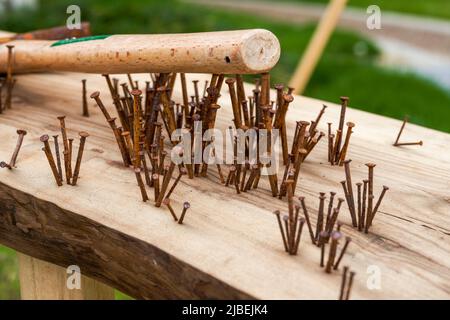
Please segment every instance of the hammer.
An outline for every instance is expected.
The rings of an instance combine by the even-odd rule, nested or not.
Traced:
[[[268,30],[260,29],[245,30],[176,34],[134,35],[106,35],[56,41],[40,40],[16,40],[10,41],[0,46],[0,73],[6,71],[7,63],[7,50],[6,45],[14,45],[14,54],[13,67],[15,73],[58,71],[78,72],[108,74],[141,73],[166,73],[173,72],[196,73],[242,74],[252,74],[265,72],[269,70],[277,63],[280,56],[280,45],[277,37]]]

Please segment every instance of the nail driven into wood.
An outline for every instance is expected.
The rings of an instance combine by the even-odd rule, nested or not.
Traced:
[[[366,204],[367,196],[368,180],[366,179],[364,180],[363,181],[363,188],[362,195],[361,214],[361,228],[363,229],[365,228],[366,212]]]
[[[285,251],[287,252],[289,251],[286,237],[285,232],[284,232],[280,216],[280,212],[279,210],[275,210],[274,213],[277,219],[278,224],[282,238]]]
[[[356,183],[357,187],[357,211],[358,229],[360,231],[362,231],[362,202],[361,204],[362,198],[362,184],[363,183],[360,182]]]
[[[156,207],[160,207],[163,200],[169,184],[172,177],[175,166],[175,162],[171,162],[166,171],[164,175],[160,191],[157,199],[155,205]]]
[[[40,137],[40,141],[44,143],[44,148],[42,149],[45,153],[51,169],[55,179],[58,186],[62,186],[62,179],[59,175],[53,156],[50,147],[48,140],[49,140],[49,136],[47,135],[43,135]]]
[[[341,148],[342,137],[343,133],[345,119],[346,109],[348,104],[349,98],[344,96],[342,96],[341,98],[340,96],[341,104],[341,110],[339,123],[338,132],[340,133],[339,136],[336,136],[336,148],[334,158],[335,163],[339,163],[339,156]]]
[[[318,243],[320,233],[323,231],[324,215],[324,203],[326,198],[325,193],[321,192],[319,197],[320,201],[319,206],[317,221],[316,230],[316,234],[315,238]]]
[[[345,160],[346,156],[350,141],[351,134],[354,132],[352,130],[355,126],[356,125],[352,122],[347,122],[347,131],[345,141],[339,156],[339,165],[342,166],[345,162]]]
[[[298,198],[301,204],[304,215],[307,225],[311,240],[313,244],[316,244],[315,238],[312,226],[310,221],[309,216],[305,203],[305,199],[304,197],[300,197]]]
[[[336,192],[330,192],[330,198],[328,206],[327,216],[326,217],[325,226],[327,226],[331,217],[332,213],[334,198],[336,194]]]
[[[344,266],[344,269],[342,277],[339,300],[344,300],[345,291],[347,280],[348,266]]]
[[[63,156],[64,154],[64,164],[67,184],[70,184],[72,173],[70,160],[69,155],[69,143],[67,137],[67,133],[65,123],[65,116],[59,116],[57,117],[60,122],[62,137],[64,149]]]
[[[333,269],[336,270],[339,268],[339,265],[346,251],[349,244],[352,240],[351,237],[346,237],[345,239],[345,243],[336,262],[334,265]]]
[[[15,166],[20,149],[23,142],[24,137],[27,133],[27,131],[20,129],[17,130],[18,137],[17,141],[16,146],[11,157],[9,164],[4,163],[2,167],[6,167],[11,170],[11,169],[15,167]]]
[[[58,135],[53,135],[54,141],[55,154],[57,163],[58,174],[59,172],[60,177],[63,177],[63,174],[61,162],[61,157],[59,148]]]
[[[69,162],[72,163],[73,147],[73,143],[74,139],[73,138],[69,138],[68,140],[69,144]],[[72,175],[73,177],[73,172]]]
[[[384,197],[385,193],[389,190],[389,187],[385,186],[383,186],[383,190],[382,191],[374,208],[370,218],[369,225],[368,227],[370,228],[372,224],[374,218]]]
[[[153,175],[152,173],[152,178],[154,190],[154,196],[155,202],[156,202],[159,196],[159,175],[158,173],[154,173]]]
[[[134,168],[135,175],[138,185],[139,186],[142,198],[142,201],[145,202],[149,200],[145,187],[144,183],[141,176],[141,172],[140,168]]]
[[[353,227],[357,227],[357,216],[355,206],[355,202],[354,198],[352,181],[351,177],[350,164],[351,160],[349,159],[344,161],[345,170],[346,180],[347,185],[346,186],[348,197],[348,199],[349,203],[348,203],[350,211],[352,222]]]
[[[90,135],[86,132],[83,131],[79,133],[80,137],[80,142],[77,157],[76,163],[72,180],[72,185],[75,186],[77,182],[79,175],[81,164],[84,149],[86,138]]]
[[[320,231],[318,245],[319,246],[321,250],[320,263],[320,267],[324,267],[325,266],[324,262],[325,250],[325,245],[329,237],[329,233],[326,231],[322,231],[321,233]]]
[[[303,218],[298,219],[298,221],[299,225],[297,229],[297,233],[295,242],[294,247],[294,254],[296,254],[298,253],[298,249],[300,242],[302,232],[304,224],[305,224],[305,219]]]
[[[86,79],[82,79],[82,115],[85,117],[89,117],[89,113],[88,106],[87,98],[86,81],[87,81]]]
[[[165,198],[163,201],[163,203],[169,210],[172,216],[175,221],[178,221],[178,219],[174,210],[171,205],[171,200],[169,198]]]
[[[366,165],[368,168],[368,181],[369,179],[368,186],[368,194],[367,209],[367,213],[365,229],[365,233],[368,233],[369,226],[368,223],[369,222],[372,215],[373,206],[373,202],[374,194],[373,196],[374,176],[374,168],[376,165],[372,163],[367,163]]]
[[[190,203],[188,202],[184,202],[183,205],[183,207],[181,215],[179,220],[178,223],[181,224],[183,223],[185,215],[187,211],[190,207]]]
[[[350,295],[353,283],[354,275],[355,277],[355,272],[351,271],[350,274],[349,280],[348,282],[347,289],[345,295],[345,300],[349,300]]]
[[[330,273],[332,272],[332,268],[334,264],[339,239],[342,237],[341,233],[334,230],[331,234],[331,242],[330,246],[328,259],[327,264],[325,270],[326,273]]]
[[[170,196],[173,192],[181,178],[183,176],[187,174],[187,170],[183,167],[179,169],[179,173],[172,186],[169,191],[165,197],[166,198],[170,198]]]

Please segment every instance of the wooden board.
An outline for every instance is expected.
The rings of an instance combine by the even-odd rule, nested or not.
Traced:
[[[78,279],[72,281],[79,281],[79,286],[74,286],[70,288],[67,286],[68,276],[76,277],[77,275],[73,273],[73,269],[69,270],[69,275],[67,269],[23,254],[18,254],[20,282],[21,299],[26,300],[97,300],[114,299],[114,289],[106,286],[100,282],[89,278],[81,274]]]
[[[174,208],[180,213],[182,201],[191,201],[191,207],[182,226],[174,223],[168,211],[141,201],[133,172],[120,166],[121,159],[111,131],[98,108],[90,108],[91,118],[81,117],[81,78],[87,78],[88,92],[100,90],[113,111],[102,76],[77,74],[35,74],[19,76],[12,109],[0,115],[0,159],[8,160],[15,145],[17,127],[28,130],[15,170],[0,170],[0,243],[37,258],[65,267],[72,264],[79,265],[86,275],[139,298],[253,298],[276,299],[337,299],[342,273],[326,274],[319,266],[320,251],[312,245],[304,232],[298,256],[289,256],[284,252],[276,220],[272,213],[276,208],[286,212],[286,202],[271,197],[268,181],[264,178],[259,190],[237,195],[234,189],[219,184],[216,171],[212,170],[207,178],[182,179],[173,196]],[[366,162],[375,162],[375,195],[379,194],[384,183],[390,187],[369,234],[362,234],[349,226],[350,217],[346,205],[341,215],[344,234],[353,238],[343,262],[357,272],[352,293],[353,299],[450,298],[450,173],[450,135],[408,124],[402,139],[424,141],[424,147],[392,147],[401,122],[351,109],[347,112],[347,120],[356,123],[349,154],[352,159],[353,182],[367,177]],[[39,135],[60,133],[56,115],[67,114],[66,123],[71,137],[77,138],[77,132],[83,130],[92,134],[88,139],[78,186],[56,186],[41,147]],[[327,146],[324,138],[312,152],[302,169],[296,195],[305,195],[315,224],[319,192],[335,191],[342,196],[340,181],[344,179],[344,169],[327,165]],[[295,120],[314,120],[323,102],[296,96],[288,114],[288,133],[291,140]],[[220,129],[230,125],[232,113],[227,93],[224,87],[217,122]],[[381,271],[381,290],[368,290],[368,267],[374,265]],[[338,122],[339,106],[327,102],[328,108],[319,128],[326,131],[326,121]]]

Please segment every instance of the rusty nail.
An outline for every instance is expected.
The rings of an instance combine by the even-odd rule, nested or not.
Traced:
[[[361,214],[361,228],[363,229],[365,228],[366,210],[367,191],[368,184],[368,180],[363,180],[363,188],[362,195]]]
[[[286,233],[287,251],[290,255],[291,253],[291,238],[292,236],[290,231],[289,222],[289,217],[286,215],[285,214],[282,218],[284,222],[285,231]]]
[[[367,213],[365,231],[367,234],[369,226],[367,224],[372,214],[373,204],[373,196],[374,176],[374,168],[376,165],[372,163],[367,163],[366,165],[368,168],[368,181],[369,179],[368,188],[368,198]]]
[[[301,219],[298,219],[299,226],[298,226],[296,239],[295,242],[293,252],[294,250],[294,254],[297,254],[300,241],[303,228],[305,221],[305,219],[303,218],[299,218]]]
[[[341,107],[340,118],[339,122],[338,133],[336,137],[335,145],[335,149],[334,162],[338,163],[339,159],[339,155],[341,148],[342,137],[345,118],[346,110],[348,103],[349,98],[347,97],[340,97],[341,103]]]
[[[58,172],[61,178],[63,175],[63,173],[61,163],[61,159],[58,140],[58,135],[53,135],[54,140],[55,156],[56,156]]]
[[[78,151],[76,163],[72,180],[72,185],[75,186],[77,182],[79,175],[82,157],[84,149],[86,138],[90,135],[86,132],[83,131],[79,133],[80,137],[80,143]]]
[[[181,224],[183,223],[184,218],[187,211],[190,207],[190,203],[188,202],[184,202],[183,204],[183,208],[180,219],[179,219],[178,223]]]
[[[283,229],[283,228],[280,216],[280,212],[281,211],[277,210],[273,212],[276,215],[278,224],[280,229],[280,231],[282,238],[284,247],[286,252],[288,252],[288,247],[286,238],[285,233]]]
[[[345,161],[346,156],[350,141],[351,134],[354,132],[352,130],[355,126],[356,125],[352,122],[347,122],[347,131],[345,141],[339,156],[339,165],[342,166],[342,165]]]
[[[44,143],[44,148],[42,149],[45,153],[55,179],[59,187],[62,185],[62,179],[59,175],[49,144],[48,139],[49,141],[49,136],[47,135],[43,135],[40,137],[40,141]]]
[[[179,169],[179,173],[172,186],[169,191],[165,197],[168,198],[170,197],[181,178],[182,176],[187,174],[187,170],[183,167]]]
[[[12,169],[12,167],[7,163],[5,161],[1,161],[0,164],[0,168],[5,168]]]
[[[86,79],[83,79],[82,82],[82,115],[85,117],[89,117],[88,105],[87,100],[86,82]]]
[[[70,184],[71,176],[72,176],[71,165],[69,155],[69,145],[67,137],[67,133],[65,123],[65,116],[59,116],[57,117],[60,122],[62,137],[64,149],[64,163],[65,167],[66,179],[67,184]]]
[[[156,207],[160,207],[163,200],[169,184],[172,177],[175,166],[175,162],[171,162],[167,170],[164,175],[160,191],[158,197],[158,198],[155,204]]]
[[[314,233],[313,231],[309,217],[309,216],[305,203],[305,199],[304,197],[300,197],[298,198],[301,204],[302,208],[305,218],[308,228],[311,240],[313,244],[316,244]]]
[[[362,197],[361,199],[362,193],[361,195],[362,188],[362,184],[363,183],[359,182],[357,184],[356,182],[357,188],[357,214],[358,226],[358,230],[361,231],[362,229],[362,202],[361,204]]]
[[[330,273],[332,272],[332,268],[334,264],[337,248],[339,239],[341,238],[341,233],[337,231],[333,231],[331,234],[331,242],[329,251],[329,255],[325,271],[326,273]]]
[[[100,98],[100,92],[98,91],[94,91],[90,96],[91,98],[95,100],[98,106],[104,115],[107,121],[109,121],[111,118],[102,101]]]
[[[396,139],[393,145],[396,146],[397,146],[401,135],[408,120],[408,116],[405,116],[401,127]]]
[[[344,246],[343,247],[337,260],[335,264],[334,265],[333,269],[336,270],[337,270],[342,259],[346,251],[348,246],[352,239],[350,238],[352,237],[346,237]]]
[[[349,206],[352,222],[353,227],[357,227],[357,223],[355,205],[353,190],[352,180],[351,177],[350,164],[351,160],[349,159],[344,161],[347,186],[346,185],[349,201]]]
[[[319,198],[320,200],[318,214],[316,228],[316,233],[315,235],[316,243],[319,239],[319,233],[323,231],[324,207],[324,202],[326,198],[325,193],[321,192]]]
[[[172,216],[175,221],[178,221],[178,219],[170,203],[170,199],[169,198],[165,198],[163,201],[163,204],[166,205],[170,212]]]
[[[417,142],[412,142],[402,143],[398,143],[394,146],[405,146],[414,145],[418,145],[422,146],[423,145],[423,141],[419,141]]]
[[[134,168],[134,170],[137,182],[141,192],[142,199],[145,203],[148,199],[148,196],[146,191],[144,183],[141,176],[141,172],[140,168]]]
[[[329,221],[331,217],[333,205],[335,194],[336,196],[336,192],[330,192],[330,198],[328,208],[325,224],[326,225],[328,225]]]
[[[375,215],[377,212],[385,194],[388,189],[389,191],[389,187],[385,186],[383,186],[383,189],[375,206],[371,215],[369,223],[369,227],[370,227],[375,216]]]
[[[17,130],[18,138],[17,143],[12,156],[9,164],[10,168],[8,169],[15,167],[16,160],[22,144],[23,142],[24,137],[27,133],[27,131],[20,129]]]
[[[344,300],[344,296],[346,283],[348,281],[346,281],[348,270],[349,268],[346,266],[344,266],[344,272],[343,272],[341,285],[340,292],[339,300]]]
[[[152,173],[152,178],[154,190],[154,196],[155,202],[158,198],[159,196],[159,174],[155,173],[153,175]]]
[[[329,237],[329,233],[326,231],[321,231],[319,235],[319,240],[318,244],[321,249],[320,267],[324,267],[324,261],[325,249],[325,245]]]
[[[346,292],[345,296],[345,300],[349,300],[351,290],[353,282],[353,279],[355,275],[355,272],[351,271],[350,273],[350,277],[348,283]]]

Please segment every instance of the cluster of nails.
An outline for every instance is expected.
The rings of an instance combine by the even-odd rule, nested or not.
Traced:
[[[418,145],[422,146],[423,145],[423,141],[422,140],[415,142],[404,142],[400,143],[399,141],[406,124],[408,121],[408,116],[405,116],[403,122],[396,139],[393,145],[396,146],[403,146],[414,145]]]
[[[286,183],[288,206],[288,215],[284,215],[281,219],[281,213],[277,209],[274,213],[276,216],[280,231],[285,251],[291,255],[296,255],[298,251],[304,224],[306,223],[312,243],[320,248],[321,252],[320,257],[320,266],[325,268],[325,273],[330,273],[334,270],[338,270],[340,264],[351,241],[350,237],[345,237],[345,244],[337,256],[339,242],[342,237],[341,228],[341,224],[337,221],[341,206],[345,199],[339,198],[337,206],[333,209],[335,192],[330,192],[330,198],[328,204],[327,213],[325,218],[325,202],[326,198],[325,193],[320,193],[319,199],[320,199],[315,233],[314,232],[306,205],[304,197],[299,197],[300,205],[294,203],[293,187],[294,181],[289,179]],[[344,297],[341,289],[341,299],[348,299],[354,274],[352,272],[350,282]],[[325,264],[325,253],[327,244],[329,245],[327,262]],[[299,217],[300,208],[302,208],[304,217]],[[345,267],[345,274],[348,267]],[[335,231],[335,224],[337,226]]]
[[[62,167],[60,151],[58,139],[58,135],[53,135],[55,156],[54,158],[49,142],[50,138],[46,133],[40,137],[40,141],[43,142],[44,146],[42,150],[45,154],[58,187],[63,185],[64,174],[65,174],[65,179],[68,185],[76,186],[78,180],[80,171],[82,158],[86,139],[89,135],[87,132],[79,132],[80,140],[76,162],[74,170],[72,170],[73,138],[68,138],[65,122],[65,116],[59,116],[58,119],[60,124],[63,146],[63,153],[64,173]]]
[[[344,129],[345,118],[346,110],[348,105],[349,97],[341,97],[341,108],[339,122],[339,126],[336,132],[336,134],[332,134],[332,123],[328,123],[328,162],[332,165],[337,165],[342,166],[346,158],[347,153],[353,128],[356,125],[352,122],[346,122],[347,130],[343,146],[342,144]]]
[[[337,206],[333,209],[334,203],[335,192],[330,192],[330,199],[328,205],[326,217],[325,214],[325,202],[326,198],[325,193],[320,193],[320,200],[317,218],[316,230],[314,232],[309,213],[307,209],[304,196],[298,197],[299,204],[295,204],[293,191],[294,181],[289,179],[286,183],[288,206],[288,214],[282,217],[284,223],[282,223],[279,210],[275,211],[282,238],[285,251],[292,255],[297,254],[302,230],[304,223],[306,222],[311,241],[315,245],[321,246],[329,242],[330,236],[333,232],[336,222],[339,230],[341,224],[337,222],[338,216],[344,199],[339,198]],[[304,218],[299,218],[300,208],[303,212]],[[343,249],[342,256],[346,252]]]
[[[241,76],[237,75],[235,79],[231,78],[227,79],[233,112],[235,128],[246,131],[251,128],[255,130],[266,129],[269,136],[272,129],[276,129],[280,131],[283,161],[285,168],[283,178],[279,185],[276,171],[268,175],[272,196],[281,198],[286,195],[286,183],[289,179],[294,181],[293,191],[299,178],[300,167],[302,163],[325,134],[317,130],[317,126],[324,112],[326,106],[321,110],[315,121],[311,121],[311,127],[308,121],[298,121],[295,132],[290,153],[288,145],[286,124],[285,120],[289,105],[293,101],[292,88],[287,88],[282,84],[274,85],[277,94],[275,100],[270,100],[270,77],[268,73],[264,73],[256,82],[253,96],[249,96],[247,101]],[[224,186],[234,185],[237,193],[244,192],[258,187],[262,166],[259,156],[256,163],[250,163],[247,158],[244,164],[239,164],[235,159],[235,164],[231,166]],[[238,158],[237,138],[234,136],[234,159]],[[245,157],[247,157],[251,148],[250,141],[246,141]],[[268,143],[267,152],[270,160],[271,144]],[[266,160],[266,166],[272,166],[270,162]],[[247,180],[247,172],[250,173]]]
[[[95,100],[113,131],[121,155],[124,166],[133,168],[143,202],[149,201],[146,185],[154,190],[154,198],[155,206],[160,207],[162,203],[167,206],[175,221],[182,223],[186,212],[190,206],[189,202],[184,202],[180,220],[176,215],[170,203],[170,197],[182,176],[192,173],[192,166],[184,165],[178,166],[178,175],[170,188],[170,183],[175,171],[176,164],[168,159],[167,153],[164,149],[165,137],[162,132],[163,125],[169,136],[185,122],[185,127],[193,123],[190,113],[181,112],[182,108],[171,100],[171,95],[177,74],[171,73],[151,74],[152,85],[150,81],[146,81],[145,96],[140,89],[138,81],[134,81],[128,73],[128,78],[131,92],[127,83],[119,84],[119,80],[115,78],[111,79],[108,74],[104,74],[121,126],[117,126],[115,117],[111,117],[100,97],[100,92],[91,93],[91,98]],[[183,83],[185,83],[185,74],[180,74]]]
[[[363,183],[360,182],[356,183],[357,189],[357,208],[355,204],[355,197],[354,197],[350,165],[351,159],[344,161],[344,164],[346,180],[342,181],[341,182],[352,221],[352,225],[360,231],[368,232],[376,215],[386,192],[389,188],[383,185],[383,189],[374,207],[373,205],[374,201],[374,168],[376,165],[372,163],[367,163],[368,171],[368,179],[363,180]]]
[[[6,77],[0,77],[0,115],[6,109],[11,109],[12,94],[16,81],[13,77],[13,50],[14,46],[10,45],[7,45],[8,53],[7,60]],[[2,93],[5,91],[5,94]],[[3,95],[5,96],[3,99]]]

